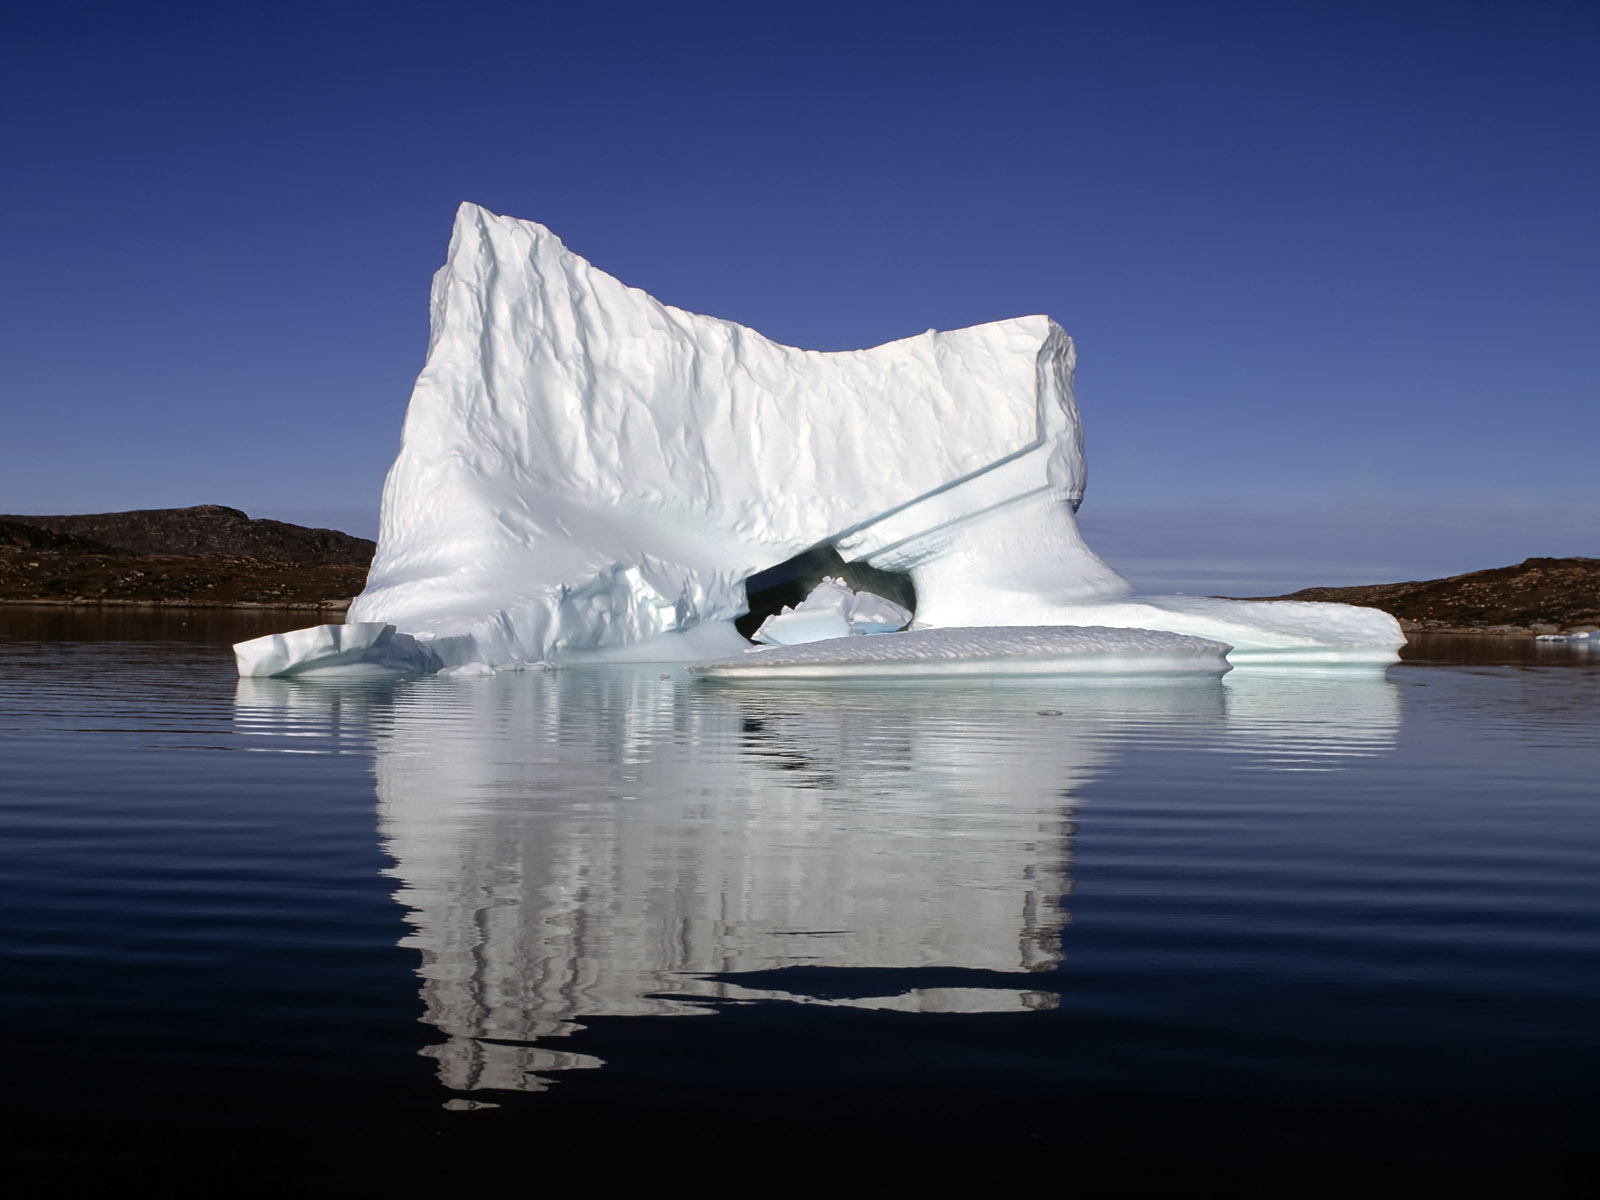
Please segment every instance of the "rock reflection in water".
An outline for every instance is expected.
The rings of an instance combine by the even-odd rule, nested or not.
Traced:
[[[1283,678],[1146,686],[1047,683],[729,688],[639,670],[593,669],[382,685],[241,679],[238,718],[255,733],[328,731],[330,714],[349,741],[359,724],[374,756],[380,831],[422,961],[424,1016],[447,1040],[427,1049],[448,1088],[539,1090],[546,1072],[602,1065],[559,1046],[590,1017],[707,1013],[707,1001],[757,999],[928,1012],[1028,1012],[1057,1004],[1044,973],[1060,961],[1080,789],[1115,763],[1122,743],[1163,729],[1281,766],[1375,751],[1398,727],[1397,699],[1380,673],[1334,684]],[[829,971],[850,975],[850,987],[812,986]]]

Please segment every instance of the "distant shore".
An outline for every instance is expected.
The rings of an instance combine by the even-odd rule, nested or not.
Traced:
[[[353,601],[353,597],[314,601],[238,601],[171,599],[85,598],[26,598],[0,597],[0,607],[29,608],[106,608],[129,610],[180,610],[299,611],[343,614]]]
[[[1567,633],[1600,628],[1600,558],[1571,557],[1567,558],[1530,558],[1517,565],[1477,571],[1444,579],[1346,587],[1306,589],[1282,596],[1255,599],[1337,602],[1381,609],[1396,617],[1406,632],[1507,636]]]
[[[0,516],[0,604],[84,607],[285,609],[341,614],[363,588],[376,544],[335,530],[315,529],[252,517],[223,505],[190,508],[66,516]]]
[[[0,516],[0,606],[181,610],[295,611],[339,617],[364,588],[376,543],[341,532],[249,517],[237,509],[211,505],[188,508],[61,516]],[[1381,609],[1395,616],[1408,634],[1438,633],[1474,636],[1520,637],[1600,628],[1600,558],[1530,558],[1519,564],[1435,580],[1302,590],[1288,595],[1248,599],[1338,602]]]

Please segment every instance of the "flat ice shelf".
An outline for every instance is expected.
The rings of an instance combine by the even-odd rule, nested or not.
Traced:
[[[377,670],[408,672],[437,671],[442,663],[433,652],[408,635],[397,633],[392,624],[372,622],[322,625],[268,635],[233,645],[240,677],[267,677],[324,672],[357,672]]]
[[[1107,678],[1178,675],[1219,677],[1230,669],[1227,643],[1161,631],[1090,626],[1000,626],[929,629],[877,635],[841,637],[795,645],[757,648],[737,656],[690,666],[691,674],[721,680],[839,677],[898,677],[944,675],[1069,675]]]

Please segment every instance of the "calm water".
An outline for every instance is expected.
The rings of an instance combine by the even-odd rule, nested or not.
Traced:
[[[264,630],[219,617],[83,619],[0,610],[0,973],[12,1166],[56,1175],[195,1161],[221,1170],[314,1172],[322,1182],[417,1170],[462,1183],[490,1166],[536,1174],[556,1163],[745,1186],[872,1157],[911,1172],[959,1165],[1082,1185],[1207,1180],[1264,1188],[1386,1184],[1584,1195],[1600,1162],[1600,656],[1522,650],[1523,662],[1475,663],[1448,642],[1386,673],[1246,674],[1205,685],[717,686],[657,667],[349,684],[236,680],[226,643]]]

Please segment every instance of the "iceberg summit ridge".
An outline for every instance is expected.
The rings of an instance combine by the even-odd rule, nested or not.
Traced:
[[[384,485],[378,546],[366,588],[348,610],[350,624],[392,626],[447,668],[476,662],[495,669],[572,658],[701,659],[747,646],[731,624],[747,610],[745,580],[806,551],[830,545],[846,560],[909,575],[917,595],[914,627],[1076,624],[1164,629],[1267,650],[1350,649],[1404,641],[1392,617],[1336,605],[1290,604],[1297,617],[1263,620],[1273,603],[1144,601],[1082,541],[1075,519],[1087,479],[1070,337],[1048,316],[1025,316],[841,353],[786,347],[736,323],[671,307],[593,267],[541,225],[461,205],[445,262],[431,285],[429,352],[407,409],[400,451]],[[1338,620],[1319,621],[1310,609],[1340,610]]]

